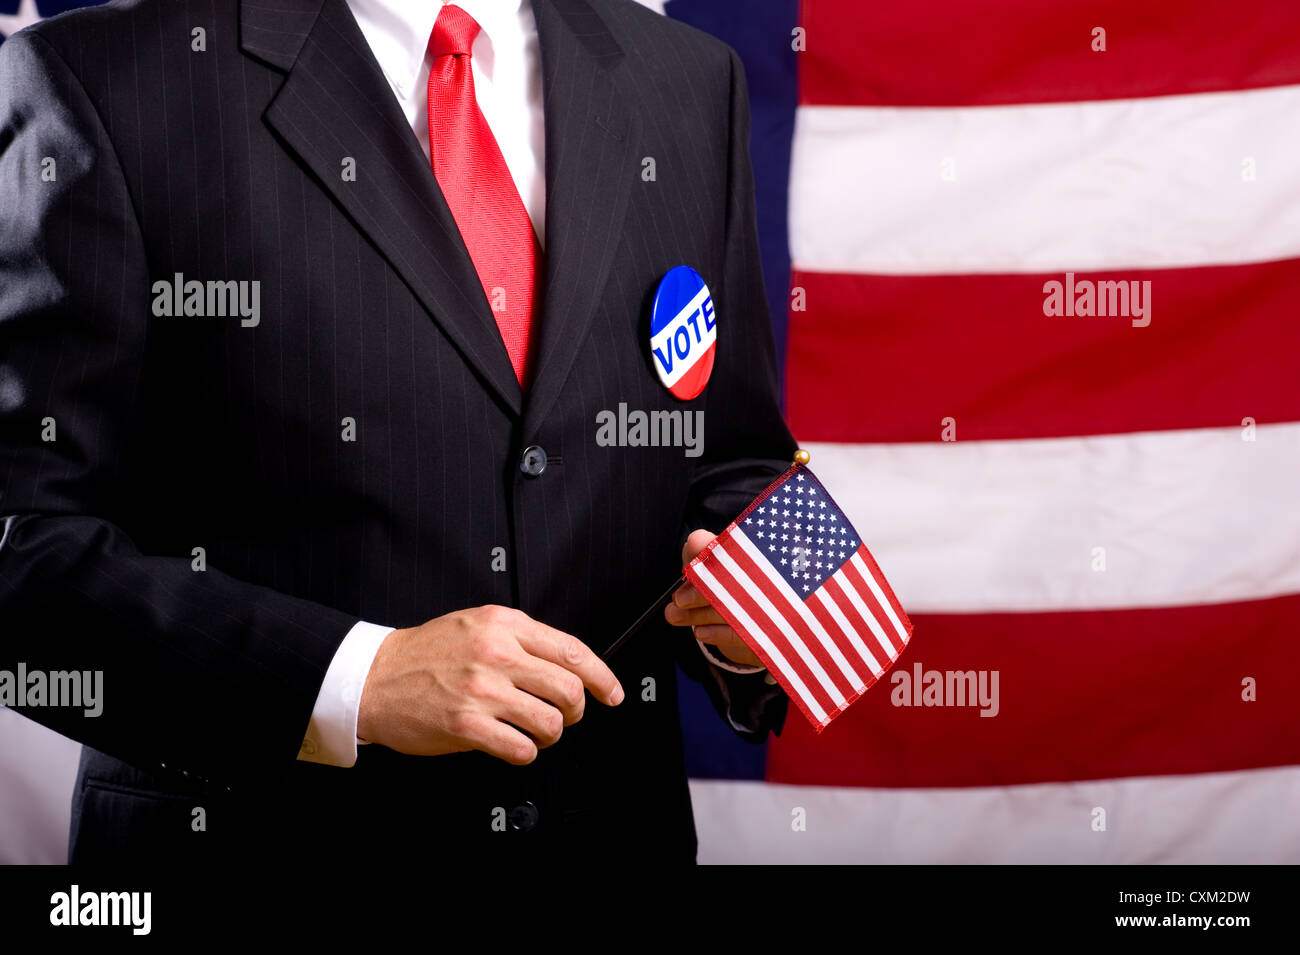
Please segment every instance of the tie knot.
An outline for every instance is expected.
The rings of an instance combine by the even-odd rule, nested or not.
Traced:
[[[471,15],[461,8],[452,4],[445,4],[436,19],[429,43],[429,49],[435,58],[447,55],[471,54],[473,41],[480,30],[480,26]]]

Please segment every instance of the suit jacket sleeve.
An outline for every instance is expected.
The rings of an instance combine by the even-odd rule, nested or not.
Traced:
[[[749,153],[750,119],[747,89],[741,60],[730,50],[730,72],[727,93],[729,105],[728,186],[726,197],[724,273],[712,292],[718,318],[715,366],[706,391],[703,453],[696,461],[685,531],[701,527],[718,534],[777,476],[790,465],[796,445],[780,413],[775,345],[760,265],[753,177]],[[684,630],[679,661],[684,671],[703,683],[717,709],[743,739],[762,742],[770,731],[781,732],[789,701],[779,687],[767,683],[764,673],[742,675],[731,673],[705,661],[688,628]]]
[[[103,714],[89,718],[76,708],[27,708],[24,714],[76,740],[142,767],[217,777],[294,761],[331,656],[357,617],[232,578],[217,569],[193,570],[190,555],[144,554],[114,519],[135,443],[168,439],[133,429],[133,397],[142,377],[149,336],[151,288],[142,237],[112,142],[78,78],[40,34],[28,30],[0,46],[0,420],[0,668],[103,670]]]

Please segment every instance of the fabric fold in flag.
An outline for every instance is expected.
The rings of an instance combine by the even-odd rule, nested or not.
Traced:
[[[860,536],[823,486],[806,466],[795,463],[761,494],[684,569],[687,577],[759,658],[819,733],[881,677],[898,658],[910,639],[914,627]]]

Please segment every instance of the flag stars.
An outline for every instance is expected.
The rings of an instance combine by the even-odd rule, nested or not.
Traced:
[[[803,600],[812,591],[819,591],[854,555],[859,542],[848,520],[821,486],[809,477],[802,487],[792,481],[778,488],[740,522],[775,573],[779,574]]]

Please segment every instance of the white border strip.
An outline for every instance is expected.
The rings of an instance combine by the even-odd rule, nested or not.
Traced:
[[[982,107],[917,108],[800,107],[796,114],[789,201],[791,251],[796,268],[815,271],[911,274],[1059,272],[1248,263],[1300,256],[1300,171],[1293,160],[1300,152],[1300,85],[1241,91],[1106,101]],[[1242,178],[1248,161],[1256,178]]]
[[[7,708],[0,709],[0,864],[66,864],[70,830],[71,801],[82,748],[79,744]]]
[[[698,862],[711,864],[862,863],[877,864],[978,863],[1217,864],[1300,864],[1300,766],[1219,773],[1015,786],[942,789],[870,789],[780,785],[757,782],[691,780],[691,789],[699,841]],[[1105,831],[1093,830],[1098,808],[1105,811]],[[797,809],[803,809],[804,831],[793,829]]]
[[[1244,441],[1241,428],[1203,429],[1072,438],[913,444],[804,444],[812,452],[811,468],[826,485],[874,555],[907,613],[1027,611],[1176,606],[1260,599],[1300,592],[1300,423],[1257,426],[1254,441]],[[1104,548],[1105,570],[1096,570],[1097,547]]]

